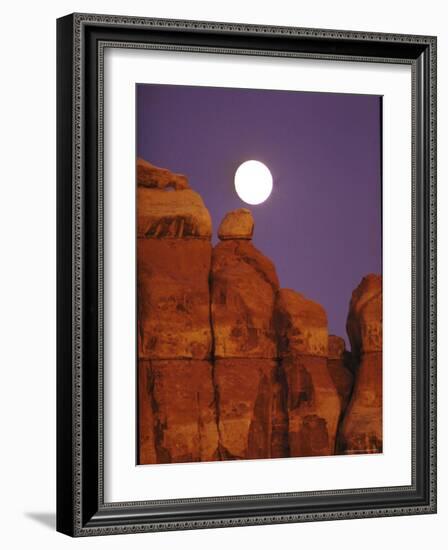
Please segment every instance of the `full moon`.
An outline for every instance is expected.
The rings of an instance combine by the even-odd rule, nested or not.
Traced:
[[[270,196],[273,186],[273,179],[270,171],[264,163],[254,160],[249,160],[241,164],[238,168],[235,174],[235,188],[238,195],[243,202],[253,205],[261,204]]]

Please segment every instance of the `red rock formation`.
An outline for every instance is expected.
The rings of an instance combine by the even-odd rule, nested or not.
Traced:
[[[147,379],[147,392],[144,398],[148,396],[152,411],[154,429],[145,434],[142,439],[142,462],[173,463],[217,460],[218,456],[218,441],[214,397],[214,390],[211,380],[212,365],[209,361],[186,360],[155,360],[141,363],[140,367],[144,372]],[[153,436],[156,461],[152,459],[150,440]]]
[[[139,358],[144,359],[175,359],[186,358],[205,359],[210,358],[212,343],[210,322],[209,289],[209,276],[211,261],[211,242],[199,239],[177,239],[139,238],[137,242],[138,268],[138,330]]]
[[[271,455],[272,418],[276,361],[267,359],[247,358],[216,359],[214,370],[214,382],[217,389],[218,401],[218,419],[220,450],[222,459],[265,458]]]
[[[273,263],[257,250],[250,241],[253,231],[253,218],[247,210],[241,209],[226,215],[220,227],[219,236],[224,240],[213,249],[211,280],[211,312],[214,340],[214,354],[215,358],[214,381],[218,397],[218,423],[222,458],[265,458],[271,455],[273,412],[278,403],[276,344],[272,320],[275,293],[278,288],[278,280]]]
[[[155,166],[141,158],[138,158],[136,167],[137,185],[152,188],[164,189],[168,187],[172,187],[177,190],[186,189],[189,187],[187,178],[183,175],[173,173],[169,170]]]
[[[370,274],[363,278],[361,282],[352,294],[347,322],[347,332],[349,336],[353,352],[360,357],[363,353],[376,352],[382,349],[382,278],[380,275]]]
[[[211,218],[199,194],[190,189],[171,192],[165,190],[155,189],[139,186],[137,190],[137,206],[138,210],[137,223],[137,238],[175,239],[188,238],[210,240],[212,231]]]
[[[347,323],[347,330],[352,347],[352,351],[359,366],[356,372],[356,377],[351,400],[346,412],[341,428],[339,446],[340,451],[351,454],[382,452],[382,277],[377,275],[367,275],[361,282],[352,295]]]
[[[211,222],[209,214],[199,195],[179,182],[178,176],[138,162],[137,235],[137,263],[138,297],[137,323],[138,327],[140,463],[212,460],[218,447],[211,362],[212,338],[210,320],[209,278],[211,262]],[[176,190],[170,192],[160,189],[173,184]]]
[[[343,415],[347,406],[351,395],[353,384],[353,374],[349,367],[351,359],[351,354],[346,351],[344,339],[330,334],[328,341],[328,370],[338,393],[341,405],[341,415]]]
[[[212,261],[212,299],[211,308],[214,337],[215,357],[222,358],[230,357],[276,358],[276,345],[275,334],[272,323],[272,316],[275,294],[278,287],[278,280],[274,266],[271,261],[255,248],[251,242],[246,240],[228,240],[218,244],[213,250]]]
[[[137,253],[139,400],[139,464],[298,456],[316,456],[333,454],[339,424],[338,452],[376,452],[381,450],[381,333],[381,278],[369,275],[353,293],[347,325],[353,352],[349,355],[342,339],[328,335],[326,314],[322,307],[292,290],[279,288],[275,265],[251,244],[254,223],[250,210],[242,209],[228,212],[217,231],[221,241],[212,251],[211,240],[212,229],[210,216],[200,196],[190,188],[185,177],[154,166],[140,159],[137,163]],[[353,390],[352,355],[359,365]],[[341,411],[346,410],[343,422],[339,425]]]
[[[340,404],[337,392],[327,368],[328,343],[327,320],[325,312],[320,305],[289,289],[280,289],[277,295],[274,317],[277,334],[281,365],[286,380],[289,444],[290,456],[314,456],[329,455],[334,453],[336,435],[340,412]]]

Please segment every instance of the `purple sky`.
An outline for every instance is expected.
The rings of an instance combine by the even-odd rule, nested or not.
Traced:
[[[255,220],[254,244],[275,263],[281,286],[295,289],[323,305],[327,312],[330,332],[344,337],[348,343],[345,327],[351,293],[366,273],[381,273],[381,100],[380,96],[139,84],[137,88],[137,154],[150,162],[188,176],[191,187],[200,193],[212,217],[215,237],[220,222],[227,211],[242,207],[250,208]],[[268,166],[273,176],[274,188],[268,200],[260,205],[247,205],[238,198],[234,189],[234,174],[240,163],[251,159],[259,160]]]

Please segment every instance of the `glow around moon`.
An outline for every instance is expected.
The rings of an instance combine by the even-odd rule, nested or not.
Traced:
[[[255,160],[250,160],[241,164],[238,168],[235,174],[235,188],[237,193],[241,200],[248,204],[255,205],[263,203],[271,194],[273,186],[273,178],[267,166],[260,162]]]

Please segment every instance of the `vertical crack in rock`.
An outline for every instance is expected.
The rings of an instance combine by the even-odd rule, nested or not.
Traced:
[[[271,448],[271,441],[270,434],[266,427],[272,425],[272,386],[273,382],[264,372],[260,377],[253,409],[253,413],[249,428],[246,458],[257,458],[270,456]]]
[[[138,408],[139,412],[138,419],[138,428],[140,436],[140,443],[138,447],[138,464],[144,464],[157,462],[156,448],[154,426],[154,413],[153,392],[153,380],[150,361],[139,361],[138,372]]]
[[[289,289],[280,289],[277,294],[275,303],[274,322],[276,328],[281,366],[286,379],[287,393],[288,428],[289,447],[291,456],[318,456],[334,454],[336,434],[341,408],[337,392],[327,368],[328,342],[327,320],[325,311],[320,305]]]
[[[336,439],[336,451],[339,452],[340,432],[343,420],[352,394],[354,381],[353,366],[352,367],[353,360],[351,352],[346,351],[344,339],[338,336],[330,335],[328,339],[328,359],[327,364],[330,375],[335,386],[340,400],[341,412],[338,424]]]
[[[222,445],[222,438],[220,428],[220,403],[219,388],[216,379],[215,350],[215,338],[212,320],[212,302],[210,298],[209,303],[209,317],[211,336],[211,377],[213,389],[213,400],[212,405],[214,409],[218,441],[216,453],[216,460],[224,460],[227,456],[227,452]],[[210,269],[208,281],[209,285],[209,292],[211,297],[212,291],[212,273]]]
[[[285,374],[280,361],[277,359],[274,377],[274,390],[272,404],[272,423],[271,452],[270,457],[275,458],[290,457],[289,441],[288,437],[289,429],[289,425],[287,407],[287,384]]]

